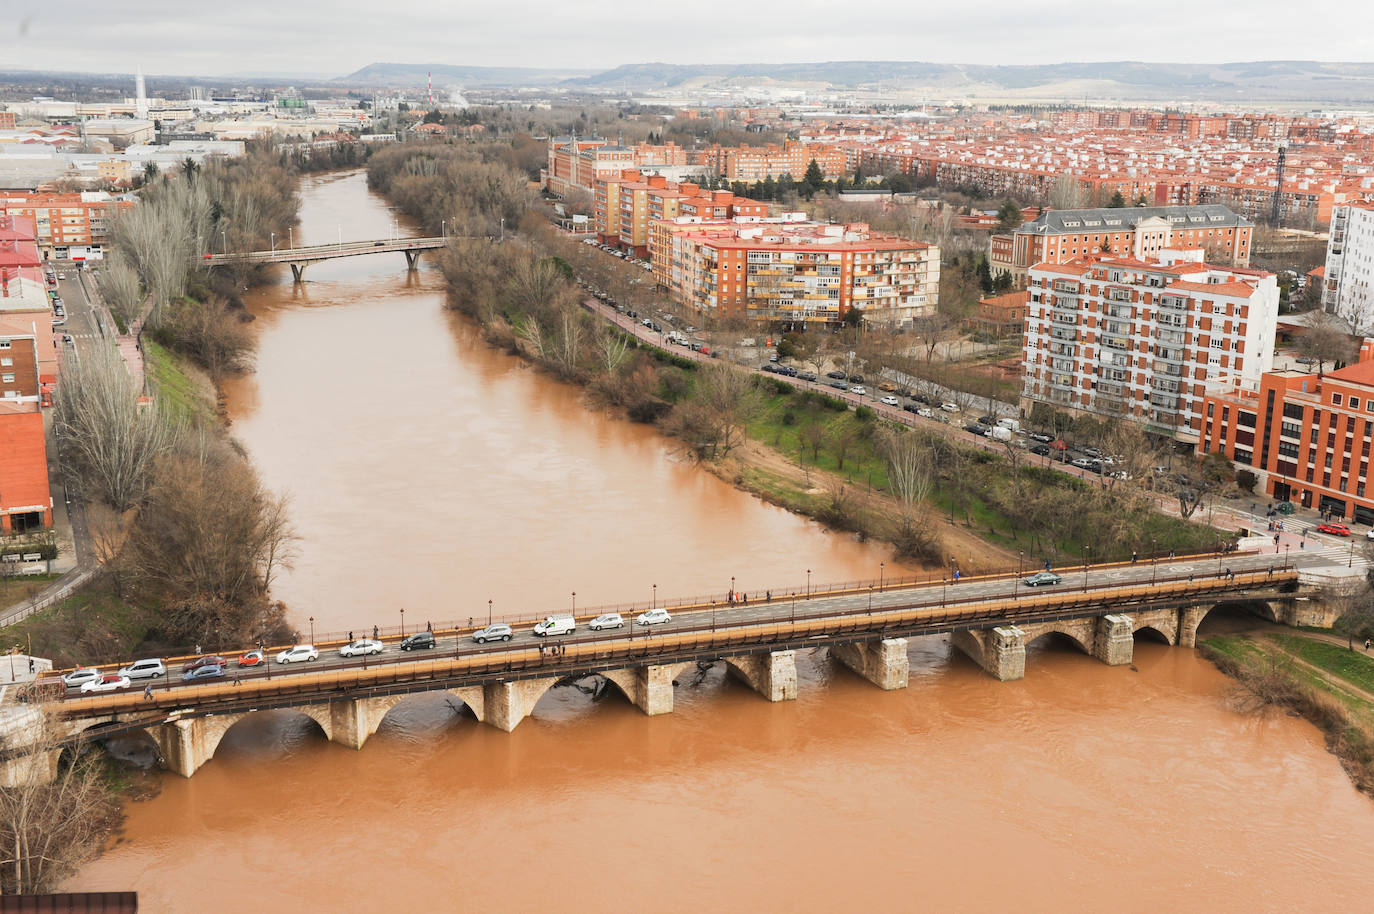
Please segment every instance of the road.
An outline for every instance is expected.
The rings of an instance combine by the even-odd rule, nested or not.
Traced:
[[[579,614],[576,634],[559,638],[538,638],[531,633],[533,619],[515,625],[512,642],[480,645],[472,641],[470,628],[436,631],[436,649],[404,653],[398,649],[399,635],[384,637],[385,649],[380,655],[364,658],[343,658],[338,655],[339,642],[319,645],[319,660],[282,665],[269,663],[266,668],[238,670],[231,664],[244,651],[222,651],[231,662],[226,671],[232,679],[236,672],[244,681],[286,677],[332,669],[369,668],[379,664],[478,655],[499,655],[502,651],[526,650],[538,644],[576,643],[600,645],[666,634],[721,630],[736,626],[794,620],[836,619],[901,608],[950,606],[999,599],[1022,599],[1043,594],[1078,592],[1171,581],[1215,579],[1229,570],[1240,573],[1283,569],[1284,559],[1258,553],[1189,557],[1170,561],[1129,563],[1064,570],[1061,584],[1034,588],[1024,586],[1023,579],[1038,568],[971,579],[910,584],[853,584],[840,593],[821,593],[819,584],[808,598],[806,586],[793,593],[749,594],[749,604],[727,605],[724,593],[718,602],[673,607],[671,622],[647,628],[633,624],[633,610],[625,609],[625,628],[594,632],[585,625],[605,608],[590,608]],[[180,683],[181,665],[192,657],[166,658],[169,676],[153,683],[157,694],[197,687]],[[1291,558],[1293,567],[1312,568],[1331,561],[1316,552]],[[110,671],[133,660],[100,667]],[[356,634],[364,637],[372,632],[360,626]],[[268,650],[272,657],[281,647]]]

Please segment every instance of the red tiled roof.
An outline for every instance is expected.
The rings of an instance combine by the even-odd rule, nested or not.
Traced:
[[[22,411],[0,410],[0,510],[22,507],[51,507],[42,415],[35,404],[24,404]]]

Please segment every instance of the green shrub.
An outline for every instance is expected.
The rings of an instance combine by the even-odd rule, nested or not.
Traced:
[[[862,405],[855,408],[855,418],[862,422],[867,422],[876,418],[876,413],[871,407]]]

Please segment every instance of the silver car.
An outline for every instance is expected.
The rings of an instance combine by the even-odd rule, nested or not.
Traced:
[[[132,680],[141,679],[156,679],[166,675],[166,670],[162,659],[149,658],[137,661],[129,666],[119,669],[119,674]]]
[[[508,624],[496,623],[484,627],[473,632],[472,637],[474,641],[480,644],[495,640],[510,642],[513,636],[513,630]]]
[[[62,676],[63,684],[69,689],[78,689],[88,682],[97,680],[102,676],[101,671],[95,668],[78,668]]]

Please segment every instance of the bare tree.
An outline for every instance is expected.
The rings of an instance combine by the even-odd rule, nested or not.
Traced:
[[[629,350],[629,338],[623,333],[604,324],[597,338],[596,349],[597,355],[604,373],[608,376],[615,376],[628,356]]]
[[[104,838],[120,817],[118,804],[103,782],[95,754],[78,746],[70,751],[74,761],[58,767],[55,779],[48,783],[39,775],[11,787],[0,789],[0,894],[39,894],[51,892],[99,852]],[[23,758],[38,768],[46,766],[59,745],[55,726],[45,723],[40,740],[27,747],[33,753]]]
[[[142,288],[138,273],[121,254],[113,253],[103,261],[97,277],[97,285],[106,303],[125,328],[130,327],[136,320],[142,307]]]
[[[1371,598],[1371,588],[1368,579],[1352,579],[1331,584],[1322,589],[1321,599],[1332,612],[1335,617],[1334,629],[1347,635],[1349,647],[1353,650],[1356,639],[1368,639],[1374,636],[1374,602]]]
[[[1319,372],[1323,371],[1326,362],[1347,363],[1354,361],[1358,351],[1358,345],[1353,337],[1337,323],[1336,319],[1324,312],[1313,312],[1309,324],[1297,338],[1296,347],[1302,354],[1317,361]]]
[[[820,422],[811,421],[799,431],[799,442],[804,450],[810,450],[813,464],[818,461],[819,452],[826,442],[827,434],[825,428]]]
[[[1071,174],[1059,174],[1050,189],[1047,202],[1051,208],[1058,210],[1083,208],[1087,202],[1087,195],[1078,179]]]
[[[154,462],[172,446],[178,430],[163,418],[155,402],[142,403],[132,380],[118,354],[108,347],[96,347],[80,360],[65,367],[63,381],[56,390],[55,426],[63,457],[84,491],[95,495],[120,513],[136,506],[145,494]]]

